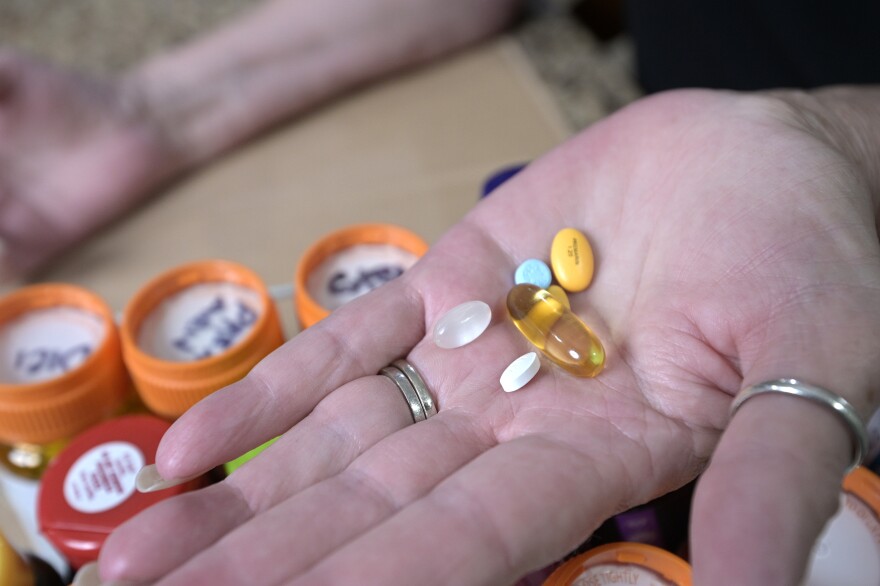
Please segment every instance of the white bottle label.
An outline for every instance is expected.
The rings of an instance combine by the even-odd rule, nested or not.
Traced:
[[[155,357],[168,361],[183,362],[199,360],[224,353],[244,338],[252,329],[263,310],[260,295],[251,289],[236,284],[219,282],[201,284],[186,288],[161,302],[145,319],[138,333],[138,345],[142,350]]]
[[[82,513],[99,513],[115,508],[130,497],[134,493],[136,476],[145,463],[144,456],[138,447],[128,442],[115,441],[96,446],[78,458],[66,475],[63,488],[64,497],[70,507]]]
[[[641,586],[674,586],[672,583],[650,570],[633,564],[623,564],[607,563],[593,566],[585,570],[571,585],[576,586],[636,585]]]
[[[308,275],[307,288],[310,295],[321,307],[331,311],[395,278],[411,267],[418,259],[415,255],[396,246],[385,244],[362,244],[349,247],[329,256]]]
[[[880,522],[877,512],[855,494],[843,492],[841,496],[841,506],[836,515],[830,519],[815,545],[807,570],[803,586],[825,586],[834,585],[861,586],[876,586],[880,581]]]
[[[106,325],[100,317],[87,311],[73,307],[58,306],[29,312],[5,324],[0,330],[0,381],[13,384],[28,384],[55,378],[78,367],[89,357],[102,341],[106,333]]]

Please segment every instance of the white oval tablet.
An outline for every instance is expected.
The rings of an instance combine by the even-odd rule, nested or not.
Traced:
[[[500,377],[500,381],[502,388],[505,392],[512,392],[520,389],[533,379],[540,369],[540,361],[536,352],[530,352],[513,361],[504,371]]]

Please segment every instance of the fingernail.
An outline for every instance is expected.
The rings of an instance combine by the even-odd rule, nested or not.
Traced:
[[[201,476],[201,474],[194,475],[189,477],[172,479],[165,479],[159,473],[155,464],[151,464],[143,467],[136,476],[136,487],[139,492],[146,493],[161,490],[183,484]]]
[[[98,572],[98,564],[95,562],[91,562],[82,566],[76,574],[73,580],[72,586],[102,586]]]

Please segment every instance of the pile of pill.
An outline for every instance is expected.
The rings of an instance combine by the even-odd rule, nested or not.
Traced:
[[[566,292],[580,292],[587,288],[592,280],[594,269],[594,259],[591,246],[585,235],[575,228],[565,228],[556,234],[552,242],[550,257],[552,270],[540,259],[529,259],[522,263],[515,272],[515,285],[507,295],[507,307],[511,317],[518,330],[549,359],[567,371],[577,376],[594,377],[604,368],[605,352],[600,341],[585,323],[570,310],[570,304]],[[552,284],[550,273],[559,285]],[[538,280],[530,280],[529,276],[537,276]]]
[[[591,246],[583,233],[573,228],[566,228],[556,233],[551,246],[550,265],[539,259],[529,259],[520,264],[514,275],[514,286],[507,295],[507,307],[514,324],[523,335],[550,360],[572,374],[584,377],[594,377],[600,373],[605,364],[605,352],[600,340],[580,318],[571,311],[567,292],[580,292],[588,287],[593,277],[594,259]],[[469,301],[453,308],[438,320],[433,331],[434,342],[441,348],[457,348],[469,343],[483,333],[491,321],[491,308],[483,301]],[[530,352],[513,361],[500,376],[502,390],[510,392],[523,388],[540,370],[540,360],[536,352]]]

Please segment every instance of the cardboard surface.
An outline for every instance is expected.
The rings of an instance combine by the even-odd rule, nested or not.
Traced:
[[[104,297],[118,311],[139,288],[156,275],[184,262],[207,258],[221,258],[240,262],[257,272],[268,285],[290,285],[299,256],[313,241],[338,228],[359,222],[389,222],[407,227],[431,243],[477,203],[482,182],[500,167],[533,159],[565,139],[568,132],[553,102],[512,39],[503,39],[357,92],[301,118],[252,143],[181,182],[76,249],[41,279],[77,283]],[[295,332],[289,299],[279,303],[288,337]]]

